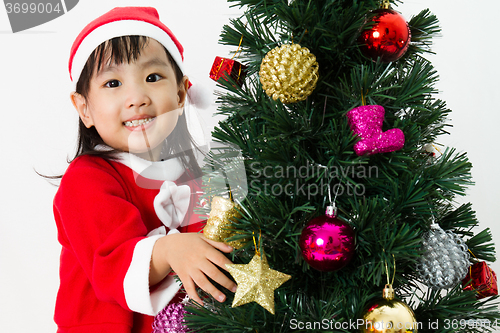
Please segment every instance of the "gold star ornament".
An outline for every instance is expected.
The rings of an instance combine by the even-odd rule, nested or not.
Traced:
[[[291,278],[291,276],[275,270],[270,269],[265,254],[256,253],[249,264],[226,264],[228,270],[235,280],[238,286],[233,302],[232,307],[236,307],[253,301],[257,303],[274,315],[274,290]]]

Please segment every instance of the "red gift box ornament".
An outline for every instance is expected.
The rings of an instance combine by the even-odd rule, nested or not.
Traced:
[[[463,288],[465,290],[473,290],[477,292],[476,297],[479,299],[490,296],[498,295],[497,279],[494,271],[484,262],[478,262],[469,267],[469,272],[462,282]]]
[[[215,81],[217,81],[222,77],[227,81],[226,75],[229,75],[241,88],[246,72],[247,66],[243,65],[235,60],[216,56],[216,57],[212,66],[209,77]]]

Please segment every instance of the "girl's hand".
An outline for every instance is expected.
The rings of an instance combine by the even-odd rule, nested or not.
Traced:
[[[216,299],[222,303],[225,299],[225,295],[219,290],[208,280],[207,276],[229,290],[236,292],[236,284],[220,271],[218,267],[227,271],[225,264],[233,263],[223,255],[220,251],[227,253],[232,252],[233,248],[221,242],[216,242],[206,239],[201,233],[178,233],[159,238],[154,247],[153,252],[150,273],[150,286],[160,282],[172,269],[177,274],[182,282],[184,287],[190,298],[191,298],[200,304],[204,304],[196,292],[195,285],[198,285],[201,289],[210,294]]]

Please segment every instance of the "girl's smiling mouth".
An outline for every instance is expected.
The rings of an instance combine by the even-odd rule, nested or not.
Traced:
[[[157,117],[146,117],[148,118],[143,118],[131,120],[123,122],[126,128],[132,131],[135,130],[140,127],[144,126],[144,128],[150,127],[148,125],[152,123],[156,118]]]

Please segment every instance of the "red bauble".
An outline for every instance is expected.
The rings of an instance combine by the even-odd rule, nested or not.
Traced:
[[[404,55],[408,48],[411,37],[411,33],[408,25],[404,18],[397,12],[389,9],[379,9],[372,12],[374,16],[371,20],[371,25],[365,29],[363,29],[358,41],[361,45],[361,50],[364,55],[375,61],[380,57],[382,62],[390,62],[395,61]]]
[[[331,215],[327,215],[318,217],[310,221],[302,231],[299,241],[301,252],[306,262],[312,267],[320,271],[334,271],[343,268],[352,259],[355,250],[354,231],[348,224]]]

